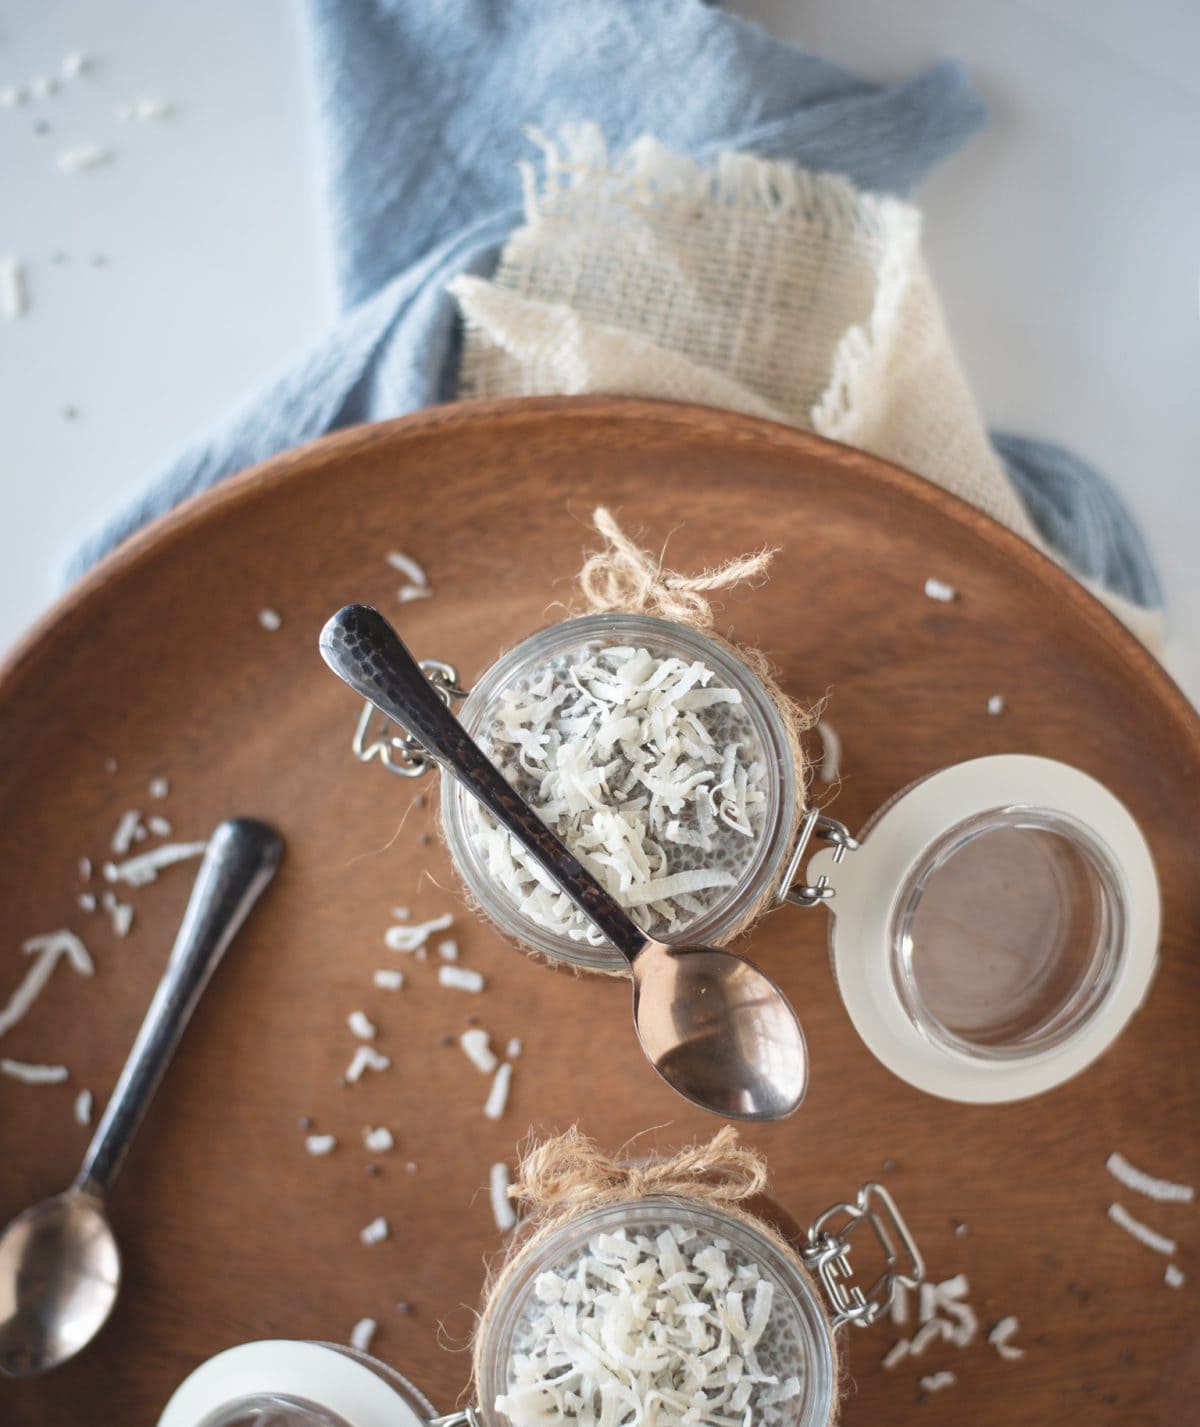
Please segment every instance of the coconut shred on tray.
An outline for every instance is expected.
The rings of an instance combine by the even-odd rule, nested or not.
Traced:
[[[805,1386],[796,1372],[804,1360],[796,1322],[775,1298],[773,1281],[728,1242],[666,1221],[643,1232],[598,1233],[591,1238],[585,1252],[541,1274],[514,1336],[505,1391],[495,1404],[514,1427],[541,1427],[564,1420],[601,1427],[648,1422],[669,1427],[780,1427],[791,1419]]]
[[[703,662],[654,655],[644,648],[593,645],[566,653],[501,692],[480,740],[507,779],[610,892],[651,933],[679,932],[706,913],[742,880],[754,856],[766,816],[767,772],[753,725],[738,690],[721,686]],[[548,929],[599,946],[604,937],[477,806],[471,806],[469,826],[494,879],[528,918]]]

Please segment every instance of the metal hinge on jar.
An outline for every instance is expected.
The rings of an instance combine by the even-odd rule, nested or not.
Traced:
[[[834,863],[840,863],[847,852],[859,850],[859,843],[842,823],[825,815],[817,808],[810,808],[802,821],[795,846],[780,885],[778,901],[804,907],[817,905],[834,897],[835,892],[826,875],[822,873],[813,885],[797,879],[802,862],[813,838],[818,837],[834,846]]]
[[[412,778],[422,776],[434,762],[424,752],[420,744],[398,725],[391,722],[368,701],[363,703],[352,742],[353,755],[361,762],[368,763],[376,758],[389,772],[403,777]],[[444,661],[428,659],[419,662],[433,687],[448,707],[468,696],[469,691],[460,687],[457,669]]]
[[[890,1193],[878,1182],[863,1184],[853,1203],[841,1203],[826,1210],[809,1229],[802,1259],[819,1279],[832,1309],[832,1327],[836,1329],[848,1323],[867,1328],[889,1308],[897,1284],[914,1290],[924,1278],[924,1262],[909,1230]],[[883,1270],[865,1292],[856,1281],[850,1258],[854,1236],[864,1225],[873,1232],[886,1262]]]

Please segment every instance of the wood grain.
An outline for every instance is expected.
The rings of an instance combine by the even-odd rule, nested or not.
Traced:
[[[625,986],[558,975],[521,957],[463,908],[432,824],[433,778],[415,786],[350,758],[356,700],[320,665],[314,645],[325,616],[360,599],[389,611],[418,655],[448,659],[471,681],[506,644],[555,618],[588,539],[586,516],[602,500],[685,570],[770,542],[781,548],[770,584],[727,600],[723,629],[772,653],[789,692],[828,704],[846,748],[836,814],[853,828],[912,779],[963,758],[1017,750],[1064,759],[1103,779],[1129,806],[1151,841],[1166,899],[1162,970],[1146,1006],[1118,1045],[1082,1078],[1036,1101],[992,1108],[940,1103],[888,1076],[851,1032],[829,969],[825,914],[781,909],[753,932],[753,953],[793,997],[806,1026],[814,1076],[808,1100],[794,1120],[747,1133],[771,1158],[775,1196],[801,1221],[875,1175],[897,1193],[937,1278],[965,1270],[984,1324],[1017,1313],[1026,1358],[1006,1363],[980,1342],[885,1374],[878,1361],[895,1336],[887,1327],[851,1339],[846,1424],[1185,1423],[1200,1401],[1200,1210],[1121,1195],[1103,1167],[1111,1149],[1171,1178],[1200,1181],[1197,1068],[1200,732],[1195,714],[1149,655],[1061,571],[983,516],[909,474],[792,429],[696,408],[606,398],[461,405],[334,437],[230,481],[134,538],[69,595],[0,672],[1,998],[17,983],[23,939],[65,924],[82,933],[98,965],[90,984],[60,971],[28,1018],[3,1039],[4,1055],[70,1064],[69,1085],[35,1089],[0,1079],[0,1219],[68,1181],[85,1145],[70,1108],[79,1087],[106,1096],[154,987],[191,882],[186,866],[131,894],[137,919],[127,940],[77,908],[79,856],[101,860],[122,811],[162,812],[187,839],[238,813],[275,822],[289,843],[281,874],[210,988],[130,1157],[111,1206],[125,1256],[126,1286],[112,1322],[92,1349],[48,1380],[0,1386],[5,1427],[151,1422],[173,1387],[200,1360],[237,1341],[274,1336],[344,1340],[359,1316],[378,1318],[377,1351],[449,1408],[467,1378],[465,1344],[494,1232],[484,1184],[527,1132],[579,1123],[613,1149],[638,1131],[665,1147],[716,1128],[660,1085],[635,1052]],[[479,998],[436,987],[436,968],[385,951],[382,936],[398,903],[420,918],[454,908],[463,961],[489,977]],[[507,1117],[494,1125],[480,1115],[488,1084],[451,1043],[475,1015],[497,1041],[524,1039]],[[1163,1261],[1105,1221],[1114,1197],[1179,1241],[1184,1290],[1163,1287]],[[376,1021],[394,1069],[348,1088],[338,1082],[355,1046],[344,1019],[358,1007]],[[386,551],[402,549],[427,565],[435,597],[399,606]],[[399,1144],[369,1176],[362,1128],[390,1125]],[[326,1160],[304,1155],[301,1115],[341,1140]],[[919,1376],[946,1367],[959,1385],[920,1404]],[[401,963],[409,980],[399,994],[373,988],[372,969]],[[357,1231],[381,1212],[393,1226],[385,1244],[363,1248]],[[923,597],[929,574],[961,590],[949,607]],[[169,776],[170,798],[152,803],[146,785]],[[278,633],[257,624],[264,605],[283,615]],[[990,694],[1005,695],[1004,716],[986,716]]]

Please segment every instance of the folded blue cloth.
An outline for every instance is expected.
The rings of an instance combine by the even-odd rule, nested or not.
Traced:
[[[70,573],[78,573],[147,520],[227,475],[341,426],[399,415],[453,396],[459,333],[446,283],[458,273],[491,274],[505,238],[522,221],[516,159],[530,152],[524,128],[531,123],[551,132],[570,121],[594,120],[614,150],[649,132],[670,148],[700,157],[723,149],[744,150],[846,175],[861,187],[903,194],[983,123],[984,109],[959,66],[945,62],[907,83],[882,87],[766,34],[752,23],[691,0],[308,0],[310,53],[342,315],[325,338],[206,438],[188,449],[75,556]],[[1129,517],[1095,474],[1054,447],[1050,483],[1086,511],[1102,491],[1108,519],[1082,520],[1071,532],[1072,553],[1134,601],[1157,589],[1152,570]],[[1024,492],[1042,490],[1044,448],[1028,441],[1005,452]]]

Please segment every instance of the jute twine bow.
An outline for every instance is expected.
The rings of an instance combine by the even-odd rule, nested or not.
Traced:
[[[796,1248],[775,1227],[745,1208],[745,1202],[765,1193],[768,1182],[767,1164],[759,1153],[741,1144],[735,1128],[725,1125],[709,1142],[690,1146],[667,1156],[652,1156],[637,1163],[612,1159],[576,1128],[526,1149],[508,1194],[525,1212],[502,1265],[489,1277],[473,1341],[473,1384],[477,1399],[486,1378],[485,1367],[494,1348],[489,1341],[495,1310],[512,1278],[549,1237],[580,1215],[604,1206],[664,1195],[698,1207],[709,1207],[754,1229],[790,1261],[801,1276],[811,1279]],[[820,1293],[814,1296],[824,1315]]]

